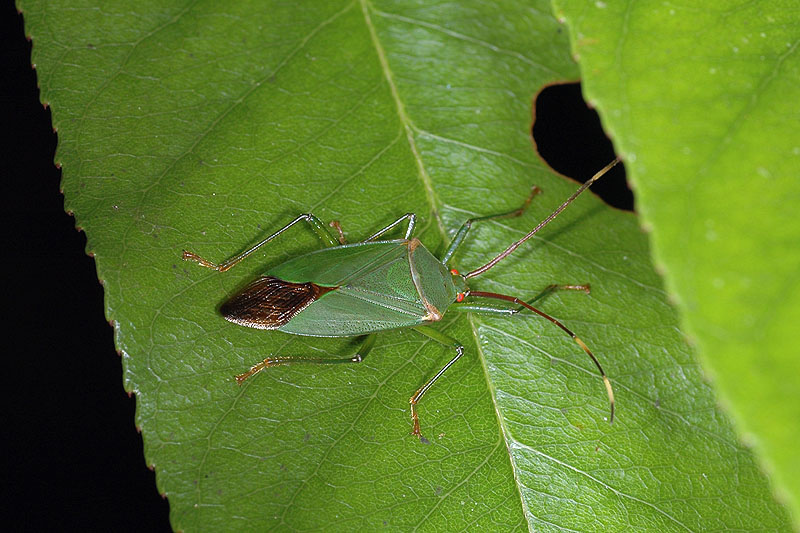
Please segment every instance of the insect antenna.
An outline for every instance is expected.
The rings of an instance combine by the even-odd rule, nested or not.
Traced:
[[[610,404],[610,412],[609,423],[613,423],[615,402],[613,390],[610,382],[598,360],[584,342],[558,320],[530,305],[526,302],[516,297],[497,293],[478,291],[468,291],[467,296],[490,298],[508,301],[522,306],[548,320],[557,326],[569,335],[585,352],[589,356],[596,366],[600,373],[607,391]]]
[[[485,272],[512,253],[522,244],[550,222],[558,215],[583,192],[618,163],[620,159],[616,158],[588,180],[551,214],[542,221],[525,236],[511,245],[504,251],[489,262],[479,268],[464,275],[464,280],[481,274]]]

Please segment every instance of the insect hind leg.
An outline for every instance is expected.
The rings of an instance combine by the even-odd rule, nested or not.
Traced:
[[[267,368],[276,366],[300,363],[325,364],[359,363],[363,361],[374,346],[377,334],[373,333],[363,337],[363,341],[354,355],[348,358],[342,358],[334,359],[287,356],[269,357],[251,367],[248,371],[238,375],[235,377],[237,384],[242,385],[245,380]]]
[[[327,247],[338,246],[337,240],[317,217],[310,213],[300,215],[283,227],[245,251],[219,264],[214,263],[190,251],[184,250],[182,256],[183,260],[193,261],[204,267],[213,269],[221,272],[225,272],[243,260],[261,247],[280,235],[285,231],[300,221],[304,221],[308,223],[312,229]]]

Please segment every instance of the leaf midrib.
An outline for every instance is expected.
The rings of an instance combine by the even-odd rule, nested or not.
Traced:
[[[437,201],[432,182],[415,142],[413,123],[408,115],[396,85],[384,50],[370,16],[367,0],[359,0],[366,25],[368,29],[381,65],[381,69],[389,87],[401,123],[405,131],[409,146],[417,165],[420,180],[425,190],[431,214],[436,220],[442,240],[446,242],[448,236],[439,212],[436,208]],[[527,518],[530,514],[523,496],[519,473],[510,451],[508,431],[503,422],[492,381],[488,372],[488,364],[480,347],[477,328],[471,315],[467,318],[473,335],[474,343],[484,374],[486,382],[493,404],[498,426],[507,452],[523,514],[523,518],[527,524],[530,532],[533,526]],[[493,449],[497,447],[497,442]]]
[[[401,124],[405,132],[408,143],[418,169],[419,177],[425,191],[431,214],[435,217],[442,239],[447,240],[447,233],[445,228],[436,208],[437,201],[431,180],[423,162],[414,138],[414,126],[406,111],[393,77],[384,49],[378,37],[370,16],[366,0],[359,0],[366,25],[369,31],[372,42],[381,65],[381,69],[389,87],[398,115]]]

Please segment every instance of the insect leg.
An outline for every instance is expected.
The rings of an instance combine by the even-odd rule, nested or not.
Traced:
[[[511,315],[517,314],[525,308],[521,305],[513,308],[505,307],[500,307],[472,302],[462,302],[460,303],[453,303],[448,310],[452,309],[458,312],[474,312],[480,314]],[[554,284],[547,287],[533,298],[525,302],[530,305],[540,300],[559,290],[571,290],[582,291],[589,295],[590,289],[589,285],[560,285]]]
[[[339,243],[343,245],[347,244],[346,238],[345,238],[341,224],[338,220],[332,220],[329,224],[329,226],[335,228],[338,234],[338,239]]]
[[[455,349],[456,354],[442,369],[412,395],[409,401],[413,426],[412,434],[422,439],[420,431],[419,417],[416,410],[416,406],[427,391],[444,373],[450,367],[463,355],[463,346],[456,340],[428,326],[417,326],[412,329],[444,345],[449,346]]]
[[[366,239],[362,242],[368,242],[376,239],[404,221],[404,220],[408,220],[408,224],[404,239],[409,239],[413,233],[416,220],[416,215],[413,213],[406,213],[406,214]]]
[[[285,226],[247,250],[219,264],[211,262],[192,252],[185,250],[183,252],[182,259],[193,261],[204,267],[213,269],[223,272],[228,270],[237,264],[262,246],[275,238],[292,226],[301,221],[306,221],[327,247],[338,246],[337,240],[317,217],[312,214],[302,214]]]
[[[488,298],[496,299],[510,302],[519,305],[544,318],[559,328],[573,339],[583,350],[590,358],[597,368],[603,380],[608,396],[610,407],[610,412],[609,423],[613,423],[614,418],[615,404],[613,389],[607,376],[600,363],[586,344],[574,333],[558,320],[514,296],[488,292],[476,291],[469,291],[468,296]],[[488,307],[481,311],[490,312]]]
[[[462,243],[474,222],[479,222],[505,218],[511,218],[521,216],[528,207],[535,195],[541,193],[541,189],[537,186],[533,186],[529,195],[521,207],[509,212],[473,218],[466,221],[460,228],[451,242],[441,260],[442,263],[446,265]]]
[[[272,357],[267,358],[253,366],[246,372],[236,376],[236,381],[240,385],[248,378],[269,367],[301,363],[324,364],[359,363],[363,361],[371,350],[374,345],[376,337],[375,333],[363,336],[363,341],[354,355],[348,358],[334,359],[286,356]]]

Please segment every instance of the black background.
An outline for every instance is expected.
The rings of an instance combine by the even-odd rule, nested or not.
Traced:
[[[134,427],[135,400],[123,391],[121,362],[113,343],[113,331],[104,317],[103,290],[98,282],[93,259],[84,254],[85,234],[75,230],[74,219],[63,211],[63,198],[59,190],[60,172],[53,163],[57,137],[52,130],[49,110],[42,107],[30,58],[31,43],[24,38],[22,18],[8,1],[0,15],[0,32],[3,76],[0,91],[5,154],[2,159],[4,235],[6,242],[6,323],[10,325],[5,344],[4,417],[4,440],[7,444],[4,506],[9,515],[3,520],[5,530],[169,530],[168,503],[156,491],[154,473],[145,466],[140,433]],[[538,150],[556,170],[581,182],[614,158],[610,142],[605,138],[595,113],[582,102],[578,84],[549,86],[537,100],[535,134]],[[613,205],[630,209],[632,198],[625,186],[624,170],[619,166],[592,188]]]

